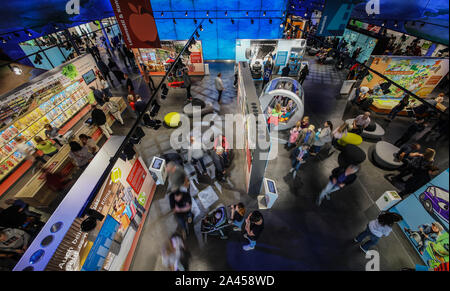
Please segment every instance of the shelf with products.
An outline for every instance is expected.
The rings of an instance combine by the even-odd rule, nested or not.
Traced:
[[[4,132],[0,133],[3,144],[0,149],[0,181],[4,178],[19,164],[26,158],[16,151],[16,146],[15,137],[20,136],[24,136],[28,145],[35,147],[33,138],[38,135],[45,138],[45,131],[44,126],[49,123],[55,127],[60,127],[73,117],[77,113],[88,103],[87,91],[79,86],[78,82],[67,87],[64,91],[50,98],[47,102],[53,102],[51,106],[43,103],[36,109],[43,114],[24,129],[20,131],[13,125],[7,128]],[[34,109],[31,113],[35,114]],[[63,100],[61,96],[65,97]],[[78,86],[77,88],[73,85]],[[45,114],[41,112],[46,112]]]

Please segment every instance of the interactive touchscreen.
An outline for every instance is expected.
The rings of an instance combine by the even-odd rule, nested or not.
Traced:
[[[267,184],[270,192],[272,193],[276,193],[275,186],[274,182],[267,180]]]
[[[88,85],[93,82],[96,78],[95,74],[93,70],[91,70],[86,73],[82,75],[83,78],[86,84],[87,85]]]
[[[164,160],[159,159],[155,159],[155,160],[152,165],[152,168],[156,169],[160,169],[162,164],[162,161]]]

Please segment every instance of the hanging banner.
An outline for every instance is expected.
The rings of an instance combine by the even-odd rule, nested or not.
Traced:
[[[110,0],[125,43],[128,48],[157,48],[161,47],[157,29],[151,6],[150,1],[132,0]]]
[[[348,1],[340,0],[327,0],[322,15],[319,26],[318,27],[317,36],[342,36],[349,20],[354,6],[353,1],[347,0]]]

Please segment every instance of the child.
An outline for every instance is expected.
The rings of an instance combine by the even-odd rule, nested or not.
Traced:
[[[298,121],[295,127],[290,130],[290,135],[289,140],[287,144],[287,149],[290,150],[294,144],[295,144],[301,130],[301,123],[302,122]]]
[[[235,231],[241,231],[241,228],[244,221],[245,209],[245,207],[243,203],[239,202],[238,204],[230,206],[231,210],[231,219],[229,222],[234,224],[236,226],[232,229]]]
[[[302,146],[298,148],[298,151],[294,152],[292,163],[292,168],[290,169],[290,173],[293,173],[293,178],[295,179],[297,171],[298,171],[301,165],[302,164],[306,162],[306,159],[308,156],[310,146],[306,144],[303,144]]]

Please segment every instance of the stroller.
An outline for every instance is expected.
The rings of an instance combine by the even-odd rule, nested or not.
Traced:
[[[213,236],[218,236],[222,239],[228,239],[227,232],[226,228],[231,225],[228,222],[228,217],[227,212],[225,206],[220,206],[209,213],[202,219],[201,224],[201,231],[204,242],[206,243],[208,235]]]

